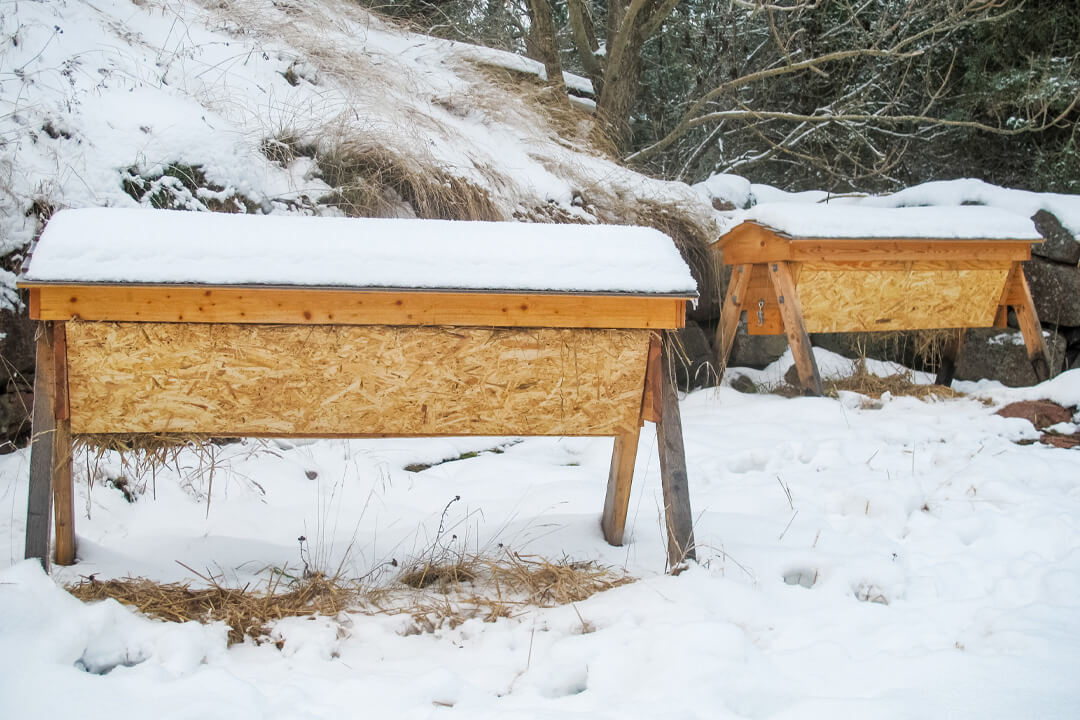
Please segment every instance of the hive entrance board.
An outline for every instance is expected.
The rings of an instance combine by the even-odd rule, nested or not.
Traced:
[[[803,388],[813,394],[823,394],[822,382],[810,348],[809,332],[863,332],[1004,326],[1008,307],[1015,309],[1036,374],[1042,380],[1050,374],[1046,350],[1022,266],[1038,236],[1020,227],[1019,238],[988,239],[984,237],[799,237],[798,209],[793,209],[793,219],[782,213],[776,215],[783,230],[750,219],[742,222],[712,245],[732,271],[716,339],[719,367],[726,367],[740,319],[745,312],[748,332],[753,335],[787,334]],[[959,342],[947,347],[939,382],[949,384]],[[897,211],[903,221],[911,216],[896,210],[877,210],[883,216],[876,226],[888,228]],[[846,213],[840,208],[828,220],[843,221]],[[964,208],[960,218],[989,208]],[[867,220],[864,212],[851,218],[853,223]],[[811,221],[823,211],[817,209],[810,213]]]
[[[55,497],[56,562],[74,561],[70,434],[191,433],[214,436],[349,437],[504,435],[610,436],[616,438],[601,525],[608,542],[622,544],[639,429],[649,419],[675,451],[660,457],[672,564],[694,555],[677,403],[672,407],[661,345],[662,332],[683,326],[686,302],[696,296],[693,279],[670,238],[649,229],[567,226],[540,228],[513,223],[440,223],[288,218],[283,231],[274,219],[150,211],[87,210],[59,213],[45,231],[20,286],[29,290],[31,317],[43,323],[38,348],[36,406],[26,556],[47,558],[50,505]],[[327,254],[318,262],[296,248],[297,232]],[[193,263],[181,244],[195,236],[201,257]],[[451,236],[431,243],[420,234],[443,230]],[[537,252],[533,242],[544,237],[550,252]],[[446,248],[456,237],[463,246]]]

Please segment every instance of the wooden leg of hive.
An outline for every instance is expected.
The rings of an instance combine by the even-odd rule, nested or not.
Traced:
[[[1025,343],[1026,349],[1037,379],[1040,383],[1050,378],[1050,369],[1049,354],[1042,333],[1041,325],[1038,319],[1030,289],[1023,271],[1012,274],[1016,285],[1016,293],[1020,301],[1013,306],[1018,320]]]
[[[60,565],[69,565],[75,562],[74,506],[72,464],[72,445],[68,396],[66,323],[54,323],[52,345],[54,367],[53,372],[52,407],[55,425],[52,454],[53,461],[52,480],[53,506],[53,520],[55,528],[55,562]]]
[[[615,437],[602,520],[602,528],[605,539],[610,545],[622,546],[640,431],[638,427],[632,431],[620,434]]]
[[[769,275],[775,289],[786,333],[804,391],[815,396],[823,396],[824,392],[823,385],[803,319],[801,308],[788,262],[770,262],[769,267]]]
[[[953,381],[966,329],[961,328],[951,332],[942,347],[940,360],[935,382],[936,384],[949,387]]]
[[[714,346],[716,350],[718,378],[722,377],[727,365],[733,345],[744,303],[746,290],[748,286],[753,266],[749,263],[733,266],[727,292],[723,302],[721,319],[718,325]]]
[[[25,558],[38,558],[47,571],[51,562],[50,545],[50,527],[52,511],[52,492],[53,448],[55,432],[52,397],[54,367],[52,341],[53,323],[42,323],[38,326],[36,351],[30,468],[30,475],[25,542]]]
[[[680,412],[669,354],[666,350],[662,355],[661,405],[660,416],[657,422],[657,439],[664,501],[668,562],[671,571],[677,571],[685,561],[696,559],[696,554],[684,447]]]
[[[55,562],[59,565],[69,565],[75,563],[74,504],[72,461],[72,443],[69,420],[56,420],[53,445],[53,461],[52,480],[53,508],[55,531]]]

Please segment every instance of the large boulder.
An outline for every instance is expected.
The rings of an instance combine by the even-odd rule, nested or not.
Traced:
[[[984,329],[971,329],[966,333],[956,368],[955,378],[959,380],[972,380],[989,379],[996,380],[1008,386],[1017,387],[1037,384],[1038,380],[1027,354],[1023,338],[1019,331],[988,328]],[[1061,370],[1065,354],[1065,341],[1059,334],[1051,333],[1045,339],[1051,359],[1051,372],[1055,374]]]
[[[732,351],[728,363],[729,367],[747,367],[762,369],[774,362],[782,356],[788,347],[786,335],[748,335],[746,322],[743,318],[738,327]]]
[[[1031,218],[1037,230],[1044,237],[1044,242],[1033,245],[1032,252],[1035,256],[1042,257],[1057,262],[1075,266],[1080,262],[1080,242],[1066,229],[1062,225],[1055,215],[1045,210],[1040,210]]]
[[[686,327],[677,330],[675,334],[674,360],[673,364],[678,388],[686,390],[715,386],[717,378],[715,357],[707,335],[700,325],[692,321],[688,321]]]
[[[1039,319],[1042,323],[1070,327],[1080,326],[1080,268],[1047,260],[1039,257],[1035,257],[1029,262],[1025,263],[1024,272],[1030,285]]]
[[[35,344],[34,338],[35,325],[24,312],[16,312],[3,308],[0,312],[0,381],[8,381],[14,373],[27,378],[33,377]]]
[[[5,309],[0,311],[0,453],[12,449],[29,435],[30,425],[30,409],[33,404],[32,396],[35,344],[34,338],[35,324],[24,314]]]

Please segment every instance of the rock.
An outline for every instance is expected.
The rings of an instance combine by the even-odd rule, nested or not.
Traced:
[[[1024,271],[1031,288],[1040,322],[1047,324],[1060,325],[1072,327],[1080,326],[1080,269],[1074,265],[1060,264],[1035,256],[1030,262],[1025,263]]]
[[[1080,262],[1080,242],[1067,230],[1062,226],[1056,216],[1046,210],[1039,210],[1032,218],[1037,230],[1044,237],[1044,242],[1032,246],[1032,253],[1037,256],[1058,262],[1075,266]]]
[[[758,369],[762,369],[780,358],[788,348],[786,335],[748,335],[746,323],[743,319],[738,327],[732,352],[727,365],[734,367],[750,367]]]
[[[686,390],[714,386],[717,381],[714,353],[705,331],[696,322],[688,321],[686,327],[675,331],[676,351],[673,364],[677,383],[680,388]]]
[[[1027,419],[1039,430],[1064,422],[1071,422],[1073,415],[1072,411],[1050,401],[1041,400],[1039,401],[1027,401],[1012,403],[998,410],[995,414],[1003,417]]]
[[[1021,333],[1017,331],[989,328],[985,329],[971,329],[966,333],[954,377],[959,380],[993,379],[1013,387],[1034,385],[1038,382],[1028,357]],[[1065,350],[1064,341],[1059,334],[1052,334],[1045,338],[1052,362],[1051,366],[1052,372],[1060,369]]]
[[[707,250],[696,250],[692,253],[683,252],[698,288],[698,298],[696,304],[687,305],[687,319],[706,324],[719,318],[721,310],[723,291],[726,286],[717,270],[716,261]]]
[[[1070,449],[1080,446],[1080,433],[1069,435],[1064,435],[1045,433],[1040,438],[1040,442],[1044,444],[1063,449]]]
[[[35,347],[34,333],[35,325],[25,314],[0,309],[0,453],[13,449],[30,434],[30,410],[33,404],[32,393]]]
[[[15,449],[30,433],[30,410],[33,404],[33,393],[22,391],[14,391],[0,394],[0,454]]]
[[[0,381],[8,381],[11,374],[16,373],[26,378],[32,378],[34,367],[35,345],[35,326],[25,313],[5,310],[0,310],[0,356]]]
[[[891,333],[816,333],[811,336],[812,344],[852,359],[865,357],[871,359],[909,364],[914,351],[915,340],[906,333],[889,332]]]
[[[733,373],[730,383],[731,388],[741,393],[748,394],[754,394],[758,393],[758,387],[749,376],[739,373]]]

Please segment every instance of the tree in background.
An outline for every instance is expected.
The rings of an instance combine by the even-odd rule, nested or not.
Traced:
[[[714,172],[734,172],[792,189],[810,188],[884,190],[941,176],[974,175],[996,182],[1044,190],[1080,191],[1080,151],[1076,129],[1080,108],[1080,2],[1053,0],[596,0],[450,0],[431,5],[427,0],[404,0],[429,9],[429,30],[525,53],[543,62],[553,83],[560,84],[563,66],[593,80],[598,116],[627,160],[657,174],[694,182]]]

